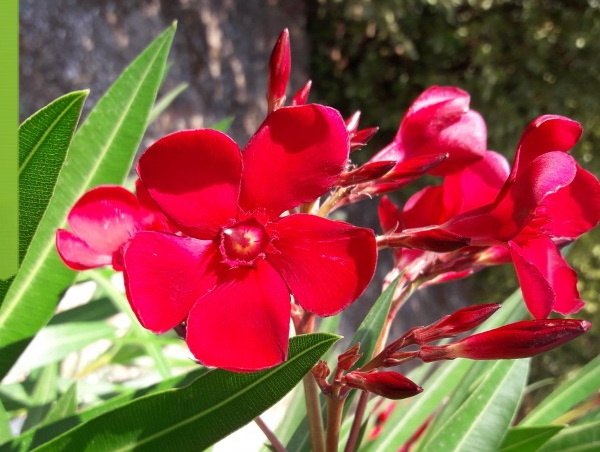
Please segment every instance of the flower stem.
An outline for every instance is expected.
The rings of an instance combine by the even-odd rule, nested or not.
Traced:
[[[366,391],[361,391],[354,416],[353,422],[351,428],[347,442],[345,447],[344,452],[352,452],[356,449],[356,444],[360,431],[362,420],[364,416],[369,395]]]
[[[326,448],[326,452],[337,452],[338,450],[339,435],[341,426],[345,397],[340,397],[339,394],[332,394],[327,401],[327,425]]]
[[[254,421],[257,425],[265,435],[270,442],[273,448],[277,452],[287,452],[287,450],[283,444],[279,440],[275,434],[265,423],[259,416],[254,419]]]

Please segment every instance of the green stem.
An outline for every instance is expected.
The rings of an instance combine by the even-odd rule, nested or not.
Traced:
[[[116,289],[107,277],[97,271],[88,272],[91,279],[102,289],[108,294],[119,310],[123,312],[130,318],[131,328],[135,334],[141,338],[148,338],[148,341],[142,341],[148,354],[153,360],[157,370],[163,379],[171,376],[170,367],[162,352],[162,348],[154,342],[154,335],[140,325],[135,315],[131,310],[129,303],[124,294]]]
[[[369,395],[366,391],[361,391],[355,412],[353,421],[347,442],[345,447],[344,452],[354,452],[360,431],[362,420],[364,416]]]

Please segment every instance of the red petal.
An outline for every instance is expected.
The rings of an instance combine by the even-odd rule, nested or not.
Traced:
[[[406,228],[418,228],[433,225],[438,225],[446,221],[455,214],[461,198],[454,199],[457,202],[456,209],[451,206],[446,207],[442,204],[443,200],[443,190],[441,186],[427,186],[410,197],[403,208],[402,217]],[[436,205],[436,209],[431,207]]]
[[[383,196],[380,201],[378,209],[379,219],[383,234],[403,229],[404,227],[401,213],[397,206],[386,196]]]
[[[73,234],[84,242],[92,249],[100,254],[111,255],[122,245],[130,239],[140,226],[141,218],[139,204],[134,194],[119,186],[100,186],[89,191],[82,196],[73,207],[69,213],[67,220]]]
[[[110,265],[112,262],[112,254],[103,254],[89,247],[87,243],[71,233],[63,229],[58,229],[56,236],[56,245],[58,253],[67,266],[75,270],[82,270]]]
[[[216,245],[211,241],[200,240],[156,232],[139,232],[131,241],[124,254],[124,272],[127,295],[133,310],[144,327],[157,333],[163,333],[175,327],[185,319],[191,307],[199,298],[216,285],[216,272],[220,265],[216,261],[218,253]]]
[[[468,211],[494,202],[509,175],[510,169],[508,162],[505,157],[498,153],[491,151],[486,151],[482,159],[475,163],[466,167],[460,172],[449,175],[445,177],[443,185],[444,189],[444,198],[443,205],[446,206],[458,202],[459,207],[454,211],[457,213]]]
[[[349,152],[349,136],[343,120],[338,112],[331,108],[313,104],[303,106],[291,107],[283,107],[270,114],[243,151],[243,172],[240,205],[242,209],[249,212],[264,208],[270,215],[277,216],[282,212],[305,202],[311,201],[322,195],[333,186],[346,165]]]
[[[565,117],[553,115],[545,115],[537,118],[528,125],[521,137],[516,151],[515,160],[511,174],[511,178],[527,167],[531,162],[544,153],[555,151],[566,152],[572,148],[580,138],[582,131],[581,125],[575,121]]]
[[[377,258],[377,251],[373,231],[356,227],[340,221],[334,221],[311,215],[295,214],[283,218],[271,225],[274,247],[280,252],[268,254],[267,258],[280,273],[286,282],[295,299],[304,309],[322,316],[328,316],[338,313],[347,307],[363,293],[373,275]]]
[[[241,170],[241,160],[240,151],[236,143],[223,133],[212,130],[186,130],[168,135],[157,141],[142,154],[137,169],[139,176],[152,197],[167,216],[184,230],[200,238],[212,238],[218,229],[230,219],[236,217]]]
[[[572,183],[554,193],[550,194],[538,208],[535,213],[535,218],[524,233],[535,234],[541,233],[552,238],[572,240],[595,227],[600,220],[600,184],[594,175],[577,166],[577,173]]]
[[[573,314],[583,307],[584,303],[579,297],[577,286],[577,275],[568,265],[551,239],[544,238],[531,240],[519,245],[513,242],[508,243],[520,283],[525,301],[530,312],[537,318],[546,318],[552,310],[564,315]]]
[[[252,371],[271,367],[280,363],[286,359],[288,342],[291,305],[289,291],[279,274],[266,261],[259,261],[255,267],[241,267],[221,272],[219,285],[211,292],[201,298],[193,307],[188,318],[186,341],[193,355],[205,365],[239,371]]]

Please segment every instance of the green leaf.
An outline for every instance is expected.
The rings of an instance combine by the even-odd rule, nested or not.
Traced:
[[[179,94],[181,94],[184,90],[188,88],[189,84],[187,83],[180,83],[174,88],[168,92],[157,101],[150,113],[148,120],[148,124],[151,124],[153,122],[166,110]]]
[[[69,386],[66,392],[59,397],[52,405],[47,415],[43,420],[43,424],[49,424],[72,415],[76,413],[77,407],[77,387],[75,382]]]
[[[28,118],[19,128],[19,248],[20,262],[22,260],[51,197],[60,170],[66,155],[85,100],[90,91],[86,90],[69,93],[57,99]]]
[[[0,445],[0,452],[25,452],[54,438],[75,426],[101,415],[130,401],[145,395],[156,393],[177,387],[182,387],[189,384],[201,375],[209,371],[204,368],[200,368],[186,374],[177,376],[142,389],[136,390],[129,390],[125,393],[114,397],[100,404],[63,419],[31,429],[17,437],[8,443]],[[80,387],[85,385],[80,383]],[[94,384],[94,389],[98,386]],[[0,390],[4,387],[0,386]],[[79,391],[83,393],[86,391]]]
[[[56,398],[57,392],[58,368],[57,364],[52,364],[40,369],[31,398],[34,406],[28,410],[27,417],[22,429],[24,431],[39,424],[49,411],[51,402]]]
[[[5,375],[34,336],[49,320],[63,291],[74,281],[74,272],[64,265],[55,251],[55,230],[64,226],[70,208],[88,189],[103,184],[120,184],[126,176],[146,126],[148,116],[154,102],[175,30],[173,25],[157,38],[123,73],[99,102],[74,137],[63,167],[59,175],[54,194],[40,223],[20,269],[6,295],[6,299],[0,309],[0,379]]]
[[[588,423],[565,428],[543,445],[537,452],[597,452],[600,448],[600,421]]]
[[[400,277],[397,277],[382,293],[375,302],[359,326],[350,343],[353,345],[357,343],[361,343],[360,350],[362,356],[356,364],[356,367],[360,367],[367,363],[371,358],[375,349],[379,335],[385,323],[386,318],[389,312],[392,300]]]
[[[115,337],[116,328],[102,321],[96,322],[68,323],[48,326],[41,330],[25,351],[20,357],[14,367],[15,372],[23,372],[32,369],[44,366],[50,363],[59,361],[66,357],[69,353],[77,351],[92,343],[105,338],[111,339]]]
[[[232,124],[234,119],[233,117],[228,117],[211,126],[210,128],[214,130],[220,131],[224,133],[228,131]]]
[[[13,438],[10,426],[10,417],[8,413],[0,400],[0,444],[1,444],[10,440]]]
[[[503,360],[495,363],[464,403],[441,425],[431,435],[428,441],[421,443],[418,450],[425,451],[442,450],[448,452],[465,452],[476,451],[481,452],[496,451],[502,442],[504,436],[515,414],[525,387],[529,365],[529,360]]]
[[[500,449],[498,452],[536,452],[542,445],[564,428],[562,425],[545,425],[547,426],[524,427],[515,427],[509,429]]]
[[[565,381],[528,414],[525,418],[519,425],[524,426],[544,425],[552,422],[573,407],[598,390],[600,379],[600,355],[583,367],[574,375]]]
[[[130,450],[141,451],[174,450],[202,450],[249,422],[280,399],[294,387],[340,336],[322,333],[294,337],[290,341],[290,351],[288,361],[274,368],[254,373],[238,373],[216,370],[204,374],[187,387],[141,398],[96,418],[72,430],[37,449],[40,452],[75,450],[84,452],[98,451],[122,452]]]
[[[60,97],[28,118],[19,128],[19,262],[21,262],[36,230],[53,192],[58,174],[62,165],[88,91],[76,91]],[[14,277],[7,280],[0,280],[0,306],[14,278]]]
[[[60,312],[53,317],[49,323],[49,325],[54,325],[71,323],[76,322],[91,322],[105,320],[121,312],[114,305],[108,297],[104,296],[92,300],[82,305]]]

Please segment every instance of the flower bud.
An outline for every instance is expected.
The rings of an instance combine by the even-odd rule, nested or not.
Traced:
[[[368,163],[354,170],[341,174],[335,185],[343,187],[361,183],[380,178],[395,166],[395,161],[380,161],[376,162]]]
[[[353,151],[362,147],[366,145],[373,137],[379,129],[379,127],[372,127],[370,128],[362,129],[355,132],[351,134],[350,141],[350,150]],[[398,162],[394,161],[394,163],[395,164]]]
[[[289,34],[287,27],[281,33],[275,45],[269,61],[268,90],[267,94],[268,108],[269,113],[283,106],[285,99],[285,95],[290,74],[291,68],[291,56]]]
[[[358,125],[360,120],[361,113],[358,109],[355,113],[346,120],[345,121],[346,128],[349,134],[351,135],[355,133],[358,129]]]
[[[498,304],[484,304],[463,308],[447,316],[434,323],[425,327],[416,329],[411,333],[415,343],[422,345],[444,338],[452,337],[458,334],[472,329],[478,326],[488,318],[502,306]]]
[[[308,80],[302,88],[300,88],[294,96],[291,104],[295,106],[304,105],[307,103],[312,84],[312,80]]]
[[[338,359],[338,363],[337,367],[341,370],[346,371],[350,370],[359,359],[361,358],[362,354],[358,353],[360,346],[360,342],[348,350],[340,355],[339,355]]]
[[[330,373],[330,371],[326,362],[322,360],[318,360],[320,361],[312,368],[312,373],[315,378],[315,379],[320,380],[324,379],[328,377]]]
[[[502,359],[513,359],[530,357],[540,354],[557,347],[579,336],[589,329],[591,324],[585,320],[565,319],[536,319],[538,320],[521,321],[488,331],[470,336],[457,342],[442,346],[423,346],[419,353],[419,357],[426,362],[448,359],[453,359],[457,357],[481,360]]]
[[[373,372],[368,373],[356,371],[350,373],[345,376],[345,383],[350,387],[367,391],[391,399],[401,399],[411,397],[420,393],[423,389],[419,386],[398,372],[389,371]]]

